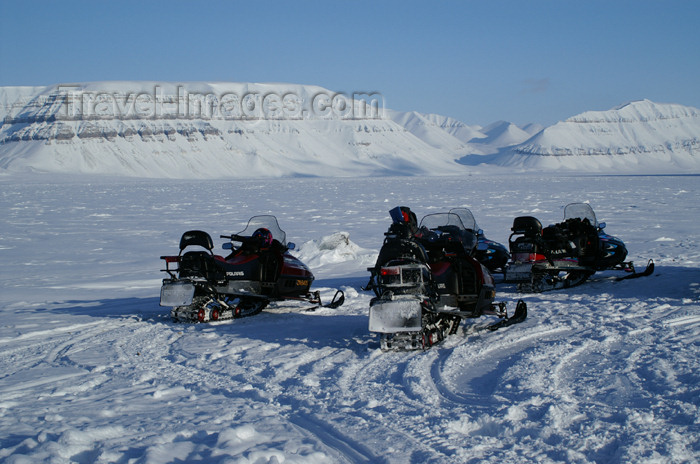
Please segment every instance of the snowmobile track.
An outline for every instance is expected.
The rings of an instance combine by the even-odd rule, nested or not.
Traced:
[[[304,430],[316,437],[327,446],[335,450],[339,457],[349,463],[360,463],[364,462],[373,464],[375,463],[380,464],[386,461],[382,458],[378,457],[357,440],[351,439],[347,436],[337,431],[336,427],[332,424],[312,418],[308,415],[294,414],[289,416],[291,423]]]

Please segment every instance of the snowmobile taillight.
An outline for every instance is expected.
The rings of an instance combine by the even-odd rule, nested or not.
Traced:
[[[166,263],[172,263],[179,262],[180,260],[180,256],[161,256],[161,259],[165,260]]]
[[[393,266],[395,267],[382,267],[380,270],[380,275],[383,276],[391,276],[400,275],[401,271],[401,268],[397,266]]]
[[[236,306],[234,310],[234,313],[235,317],[240,317],[241,314],[241,310],[240,306]]]
[[[198,312],[197,317],[199,322],[204,322],[206,314],[204,309],[200,309]]]
[[[515,253],[513,256],[514,260],[520,262],[526,262],[541,261],[546,259],[546,257],[539,253]]]

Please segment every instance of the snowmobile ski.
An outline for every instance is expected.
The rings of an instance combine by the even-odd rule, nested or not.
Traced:
[[[653,259],[649,259],[648,263],[644,271],[640,272],[636,272],[634,271],[630,274],[626,276],[618,277],[617,276],[616,281],[619,281],[649,276],[653,274],[655,267]]]
[[[324,304],[321,302],[320,292],[317,291],[313,293],[313,298],[310,302],[316,304],[306,310],[308,311],[314,311],[319,308],[335,309],[339,307],[344,303],[345,299],[344,292],[341,290],[336,290],[336,291],[330,303]]]
[[[488,326],[488,329],[492,331],[498,330],[500,328],[507,327],[511,325],[523,322],[527,317],[527,305],[522,299],[518,300],[514,314]]]

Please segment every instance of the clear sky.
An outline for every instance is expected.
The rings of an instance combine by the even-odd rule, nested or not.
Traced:
[[[503,119],[519,124],[530,122],[550,124],[587,110],[605,110],[631,100],[642,99],[700,107],[700,1],[596,1],[489,1],[252,1],[246,2],[196,1],[62,1],[0,0],[0,85],[45,85],[71,82],[113,80],[286,82],[318,85],[339,92],[379,91],[389,109],[444,114],[471,124],[484,124]]]

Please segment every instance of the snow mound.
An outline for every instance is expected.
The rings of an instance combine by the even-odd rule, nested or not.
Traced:
[[[373,264],[377,255],[375,251],[362,248],[349,239],[350,233],[342,231],[317,239],[306,242],[300,246],[295,254],[300,260],[312,268],[317,268],[324,265],[342,263],[350,261],[358,261],[363,264]]]

